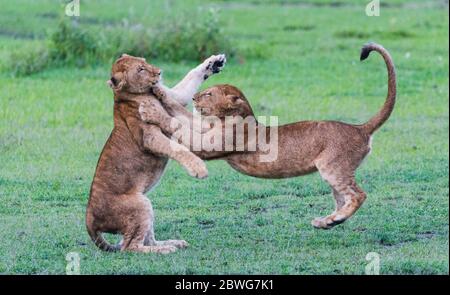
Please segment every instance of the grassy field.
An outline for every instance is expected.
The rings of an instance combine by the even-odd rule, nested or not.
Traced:
[[[304,177],[281,180],[256,179],[239,174],[220,161],[208,162],[210,177],[202,181],[191,179],[178,164],[172,162],[160,184],[150,195],[156,214],[156,235],[158,239],[183,238],[191,244],[189,248],[167,256],[101,252],[90,241],[84,226],[84,214],[91,182],[99,154],[112,128],[112,93],[105,84],[110,70],[109,62],[82,68],[74,66],[56,67],[28,76],[13,77],[6,66],[12,52],[25,51],[44,44],[46,34],[54,29],[64,13],[62,1],[41,1],[21,0],[2,3],[0,12],[0,181],[0,274],[65,274],[67,252],[79,252],[83,274],[364,274],[367,252],[379,252],[381,274],[449,274],[449,49],[448,38],[449,14],[447,1],[382,1],[381,17],[365,16],[365,1],[293,0],[280,2],[273,0],[239,1],[173,1],[166,4],[162,1],[143,1],[81,1],[81,27],[94,31],[128,22],[150,26],[163,19],[176,18],[178,14],[199,9],[218,8],[221,25],[237,54],[229,62],[223,73],[208,80],[205,86],[226,82],[240,87],[246,94],[258,115],[279,115],[279,124],[308,119],[334,119],[352,123],[365,122],[382,106],[386,91],[386,71],[382,59],[375,54],[363,63],[359,62],[359,48],[368,41],[376,41],[389,49],[397,66],[398,78],[398,103],[390,120],[375,136],[372,153],[356,175],[368,195],[367,203],[347,222],[329,231],[316,230],[309,224],[313,218],[330,213],[334,205],[330,190],[317,174]],[[156,59],[151,62],[165,69],[165,81],[171,86],[196,64],[192,61],[172,62]],[[118,237],[108,236],[109,241],[117,241]]]

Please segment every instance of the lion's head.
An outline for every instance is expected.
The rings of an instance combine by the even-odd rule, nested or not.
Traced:
[[[194,106],[203,116],[215,116],[221,118],[228,116],[240,116],[244,118],[254,115],[250,105],[242,92],[237,87],[225,84],[223,85],[216,85],[196,94],[194,97]]]
[[[116,60],[112,67],[111,75],[111,79],[106,82],[112,88],[115,93],[143,94],[149,92],[152,86],[161,81],[161,70],[153,65],[148,64],[144,58],[135,57],[123,53],[120,58]]]

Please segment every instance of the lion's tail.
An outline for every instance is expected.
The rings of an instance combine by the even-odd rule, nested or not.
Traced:
[[[87,218],[87,220],[86,224],[88,233],[95,245],[99,248],[104,251],[111,252],[115,252],[119,250],[121,250],[120,249],[119,245],[112,245],[107,242],[103,237],[101,232],[97,230],[95,230],[89,218]]]
[[[394,108],[396,97],[396,77],[394,64],[390,55],[389,52],[380,45],[375,43],[369,43],[364,45],[361,51],[360,61],[364,61],[369,55],[371,51],[376,51],[381,54],[386,64],[388,73],[388,91],[386,100],[383,106],[379,112],[366,123],[360,126],[363,131],[367,134],[372,134],[386,122],[390,116]]]

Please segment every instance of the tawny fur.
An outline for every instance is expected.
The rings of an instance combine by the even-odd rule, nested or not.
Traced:
[[[158,112],[152,114],[152,121],[161,121],[164,116],[160,103],[151,91],[162,87],[183,104],[190,100],[186,98],[192,95],[206,78],[220,70],[225,61],[224,56],[213,56],[193,70],[172,90],[160,85],[160,69],[146,63],[145,59],[124,55],[113,64],[111,78],[108,82],[114,92],[114,128],[101,153],[91,188],[86,214],[86,224],[89,235],[99,248],[106,251],[120,250],[125,251],[168,253],[187,246],[187,242],[180,240],[156,241],[153,228],[154,217],[151,203],[145,195],[151,188],[157,184],[163,173],[169,158],[174,159],[182,164],[192,176],[203,178],[207,176],[207,171],[203,161],[184,147],[170,140],[157,125],[146,123],[141,120],[138,109],[143,101],[155,105]],[[103,239],[102,233],[117,233],[123,236],[122,242],[114,247]],[[178,145],[177,149],[172,148]]]
[[[271,141],[272,149],[278,148],[278,156],[276,160],[271,162],[261,162],[260,157],[263,152],[259,150],[243,152],[194,152],[204,159],[224,159],[236,170],[247,175],[263,178],[283,178],[299,176],[318,171],[323,179],[329,184],[332,189],[336,205],[335,211],[327,216],[314,219],[311,224],[317,228],[328,229],[345,221],[362,205],[366,198],[366,194],[357,184],[355,180],[355,171],[370,151],[371,136],[389,117],[394,108],[396,93],[396,81],[394,65],[388,52],[380,45],[371,43],[364,46],[361,53],[361,60],[366,59],[371,51],[378,51],[384,59],[388,69],[388,91],[387,98],[383,107],[375,116],[366,123],[361,125],[355,125],[334,121],[303,121],[276,127],[267,127],[258,123],[257,128],[263,128],[267,137],[271,128],[278,128],[278,142]],[[234,86],[226,85],[218,85],[205,90],[195,96],[194,101],[196,109],[206,116],[217,116],[224,122],[225,116],[238,115],[242,117],[254,116],[251,106],[241,91]],[[250,140],[246,134],[246,141]],[[145,115],[140,117],[145,120]]]

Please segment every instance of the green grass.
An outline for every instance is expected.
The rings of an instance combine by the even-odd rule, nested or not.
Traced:
[[[97,30],[125,21],[150,25],[162,19],[177,17],[172,11],[187,11],[197,8],[219,7],[224,30],[237,50],[251,53],[231,60],[222,74],[208,80],[205,86],[221,83],[235,84],[245,92],[258,115],[277,115],[281,124],[305,119],[336,119],[353,123],[364,122],[381,107],[386,93],[386,70],[380,57],[375,54],[363,63],[359,63],[359,49],[368,40],[379,42],[389,49],[397,66],[398,78],[398,103],[390,120],[375,136],[372,153],[358,172],[357,177],[369,196],[366,203],[348,222],[329,231],[314,230],[310,225],[311,219],[333,211],[333,200],[329,189],[317,174],[304,177],[281,180],[256,179],[239,174],[220,161],[208,162],[210,177],[202,181],[191,179],[178,164],[172,162],[158,187],[149,194],[156,212],[156,235],[158,239],[183,238],[191,244],[189,248],[167,256],[100,252],[89,240],[84,225],[84,214],[96,162],[112,126],[112,94],[105,84],[111,65],[105,64],[85,68],[65,67],[54,68],[26,77],[12,77],[4,68],[10,53],[43,45],[45,34],[55,28],[64,10],[63,2],[23,0],[3,3],[0,14],[0,128],[0,273],[65,274],[66,254],[73,251],[81,254],[81,274],[229,274],[363,274],[367,262],[364,258],[368,252],[380,253],[382,274],[449,274],[449,118],[448,7],[441,1],[391,1],[381,8],[381,17],[366,17],[362,1],[285,1],[281,4],[274,0],[244,1],[173,1],[169,8],[160,1],[130,1],[125,8],[117,1],[82,2],[80,24],[88,29]],[[163,60],[151,60],[165,70],[165,80],[171,86],[196,64],[190,62],[168,63]],[[117,237],[107,236],[110,241],[117,241]]]

